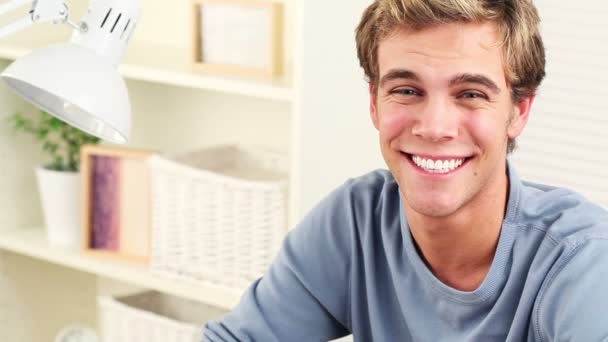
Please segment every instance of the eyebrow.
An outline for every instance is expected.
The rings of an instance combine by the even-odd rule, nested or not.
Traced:
[[[491,79],[485,76],[480,74],[476,74],[465,73],[452,78],[449,82],[450,87],[458,84],[465,83],[470,83],[479,84],[484,86],[488,88],[496,94],[500,94],[501,90]]]
[[[380,89],[388,82],[394,80],[401,79],[406,80],[421,81],[417,74],[412,71],[404,69],[392,69],[387,73],[380,79],[379,83]]]
[[[489,77],[479,74],[464,73],[454,76],[449,82],[449,87],[464,83],[471,83],[483,85],[496,94],[500,94],[501,90]],[[382,77],[379,82],[380,88],[382,88],[387,82],[398,79],[405,80],[420,81],[420,77],[415,72],[405,69],[392,69]]]

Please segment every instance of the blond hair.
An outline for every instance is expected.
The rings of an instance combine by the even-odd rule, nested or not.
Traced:
[[[356,39],[358,58],[368,81],[377,84],[379,76],[377,55],[379,43],[398,28],[418,30],[450,22],[478,22],[491,21],[496,23],[502,38],[505,66],[505,77],[511,89],[512,99],[515,103],[535,93],[545,75],[545,51],[539,29],[539,18],[537,10],[531,0],[375,0],[365,11],[356,30]],[[508,153],[515,149],[515,140],[509,139]]]

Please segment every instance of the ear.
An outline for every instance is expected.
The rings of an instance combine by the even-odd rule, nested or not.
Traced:
[[[377,92],[375,88],[375,84],[371,81],[369,84],[369,88],[370,110],[370,115],[373,123],[376,129],[379,129],[379,122],[377,110]]]
[[[507,132],[509,138],[513,139],[517,137],[521,134],[527,123],[529,118],[529,114],[534,100],[536,95],[532,95],[523,99],[519,102],[515,104],[514,109],[513,117],[511,118]]]

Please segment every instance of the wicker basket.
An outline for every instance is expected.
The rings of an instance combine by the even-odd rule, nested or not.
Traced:
[[[107,296],[98,297],[98,305],[100,317],[100,326],[102,342],[134,342],[138,341],[155,342],[200,342],[202,338],[202,328],[206,321],[219,318],[225,314],[224,310],[197,302],[166,295],[153,291],[148,291],[118,298]]]
[[[229,287],[243,289],[264,273],[277,252],[286,233],[287,177],[285,170],[285,158],[279,154],[262,150],[235,146],[220,146],[199,151],[172,159],[156,155],[149,160],[150,165],[152,200],[152,244],[151,267],[154,272],[184,280],[196,282],[210,282]]]

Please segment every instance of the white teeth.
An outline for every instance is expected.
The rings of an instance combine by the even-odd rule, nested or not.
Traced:
[[[457,168],[463,164],[464,159],[439,160],[435,160],[427,159],[416,156],[412,156],[413,162],[418,166],[429,172],[434,173],[446,173],[451,171]]]

